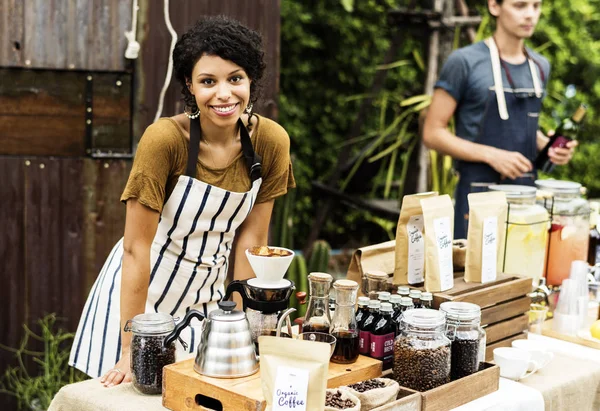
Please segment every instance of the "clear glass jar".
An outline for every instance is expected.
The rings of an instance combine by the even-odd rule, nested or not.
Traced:
[[[587,260],[589,240],[589,228],[590,210],[589,203],[581,195],[581,184],[569,181],[551,180],[536,180],[536,186],[543,191],[540,201],[552,215],[552,222],[550,230],[547,265],[546,270],[546,284],[556,286],[561,285],[564,279],[569,278],[571,263],[576,260]]]
[[[162,370],[164,366],[175,362],[175,341],[167,347],[164,346],[164,339],[175,329],[175,322],[171,315],[160,313],[147,313],[138,315],[126,323],[124,330],[133,332],[130,351],[132,379],[132,385],[139,392],[143,394],[160,394],[162,390]]]
[[[478,371],[480,363],[484,361],[486,345],[486,333],[480,325],[481,319],[481,311],[479,306],[475,304],[464,302],[445,302],[440,305],[440,311],[446,312],[446,335],[451,341],[451,379],[455,380],[474,373]]]
[[[433,307],[433,296],[431,292],[422,292],[421,295],[420,300],[422,308],[427,308],[432,309]]]
[[[394,347],[394,358],[393,375],[400,385],[419,391],[426,391],[450,382],[451,360],[451,343],[445,334],[446,321],[444,312],[427,309],[415,309],[404,312],[401,320],[402,330],[395,340]]]
[[[331,333],[336,339],[336,345],[330,361],[337,363],[346,364],[355,362],[359,354],[359,331],[354,309],[358,291],[358,285],[355,281],[347,280],[338,280],[333,284],[336,294],[335,310],[331,324]]]
[[[501,191],[505,193],[509,207],[505,241],[501,243],[500,253],[498,257],[500,261],[499,272],[509,274],[526,276],[532,278],[532,287],[538,287],[539,279],[543,276],[548,239],[549,213],[543,206],[536,204],[536,189],[530,186],[514,185],[490,185],[489,191]]]
[[[332,280],[332,276],[326,273],[315,272],[308,275],[310,296],[306,312],[302,326],[302,332],[318,332],[329,333],[331,322],[331,316],[329,308],[329,296]]]
[[[366,287],[364,287],[364,294],[369,297],[370,300],[378,300],[378,293],[382,291],[387,291],[387,283],[388,275],[382,271],[373,270],[366,273]]]

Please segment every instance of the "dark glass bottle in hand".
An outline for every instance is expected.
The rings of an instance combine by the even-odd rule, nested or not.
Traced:
[[[553,135],[549,140],[545,147],[539,152],[534,162],[535,168],[546,173],[552,172],[555,166],[550,159],[548,153],[550,148],[564,148],[569,141],[576,139],[582,122],[585,116],[587,108],[583,103],[579,107],[571,117],[563,119]]]

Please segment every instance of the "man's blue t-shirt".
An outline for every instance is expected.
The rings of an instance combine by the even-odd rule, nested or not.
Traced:
[[[454,115],[456,135],[470,141],[477,141],[487,102],[490,96],[495,97],[490,91],[494,89],[494,82],[489,47],[482,41],[454,51],[449,57],[443,67],[435,87],[444,89],[457,101],[457,107]],[[517,65],[505,62],[514,83],[514,90],[510,85],[505,69],[502,69],[503,85],[506,92],[533,92],[533,81],[528,61]],[[542,67],[544,75],[540,74],[538,64],[534,64],[537,71],[538,79],[543,80],[542,86],[544,90],[550,74],[550,65],[547,59],[527,48],[530,57]]]

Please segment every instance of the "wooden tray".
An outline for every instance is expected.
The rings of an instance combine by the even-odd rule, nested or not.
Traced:
[[[499,386],[500,368],[496,365],[488,363],[483,363],[481,370],[473,374],[424,392],[416,391],[406,387],[401,387],[401,391],[421,394],[421,411],[447,411],[465,404],[498,390]],[[384,406],[389,408],[378,407],[377,410],[410,410],[410,408],[393,408],[395,405],[402,404],[402,399]]]
[[[527,295],[532,289],[531,278],[512,275],[499,274],[496,281],[483,284],[479,283],[466,283],[463,276],[455,276],[453,289],[444,292],[434,293],[434,308],[438,308],[441,303],[447,301],[459,301],[475,303],[482,308],[482,318],[481,323],[485,329],[487,346],[492,349],[486,349],[486,360],[489,361],[494,358],[491,354],[493,349],[500,346],[509,346],[513,339],[524,338],[523,332],[528,329],[528,319],[526,314],[529,309],[530,299]]]
[[[205,410],[221,406],[224,411],[232,410],[261,411],[266,408],[266,402],[263,395],[261,384],[260,371],[248,377],[226,379],[205,377],[193,370],[194,358],[166,366],[163,370],[163,406],[175,411],[186,410]],[[329,375],[327,387],[333,388],[358,382],[381,376],[382,368],[382,362],[365,356],[360,355],[354,364],[343,364],[329,363]]]
[[[414,391],[401,388],[399,392],[395,401],[376,408],[371,411],[421,411],[422,401],[420,393]]]
[[[544,322],[542,329],[542,335],[558,339],[565,341],[574,343],[588,347],[598,349],[600,349],[600,340],[589,338],[583,338],[580,336],[575,336],[567,335],[559,333],[552,328],[552,319]]]

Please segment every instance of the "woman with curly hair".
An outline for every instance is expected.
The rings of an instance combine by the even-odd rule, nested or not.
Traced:
[[[174,71],[182,87],[185,112],[169,118],[161,118],[147,128],[140,141],[129,178],[121,198],[127,207],[124,237],[114,247],[92,289],[85,305],[71,352],[70,364],[109,386],[131,381],[130,362],[131,333],[122,332],[125,322],[141,313],[166,313],[182,319],[188,309],[197,309],[206,314],[217,307],[224,294],[224,283],[230,263],[232,249],[234,279],[247,279],[252,272],[243,250],[255,245],[266,245],[274,199],[295,186],[289,154],[290,141],[286,131],[273,121],[253,113],[252,108],[258,97],[265,66],[260,35],[236,21],[222,16],[202,19],[178,40],[173,53]],[[196,327],[188,327],[181,334],[188,344],[187,352],[193,353],[200,335]]]

